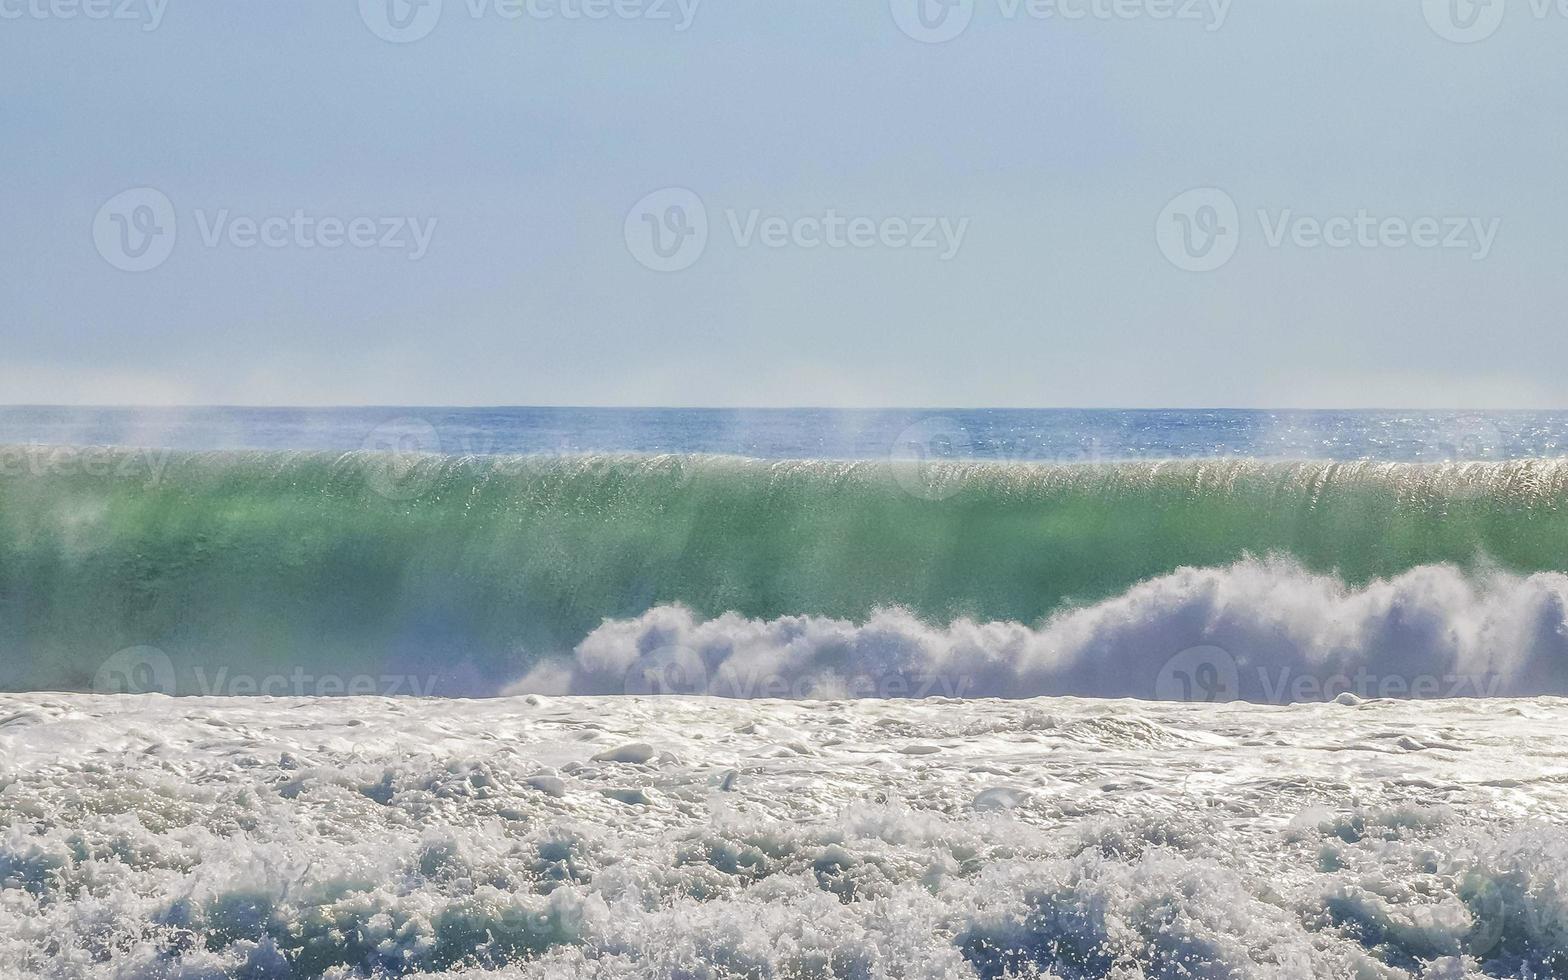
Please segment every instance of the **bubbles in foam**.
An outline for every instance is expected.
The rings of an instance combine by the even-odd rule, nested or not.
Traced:
[[[1550,773],[1568,725],[1565,702],[1369,702],[1358,709],[1089,701],[749,702],[686,698],[536,698],[488,700],[136,698],[0,694],[0,975],[93,979],[151,976],[494,977],[889,976],[960,980],[1006,976],[1557,976],[1568,959],[1568,838],[1552,821],[1568,799]]]
[[[744,698],[836,695],[886,697],[971,696],[1018,698],[1067,695],[1209,702],[1240,700],[1280,704],[1334,699],[1488,697],[1568,693],[1568,676],[1558,668],[1568,657],[1568,574],[1518,576],[1497,571],[1468,573],[1452,566],[1425,566],[1357,588],[1278,558],[1250,559],[1222,568],[1186,569],[1150,580],[1111,600],[1062,611],[1037,626],[963,619],[937,626],[899,607],[880,610],[862,622],[803,615],[761,620],[730,613],[708,620],[680,606],[661,606],[635,619],[605,622],[578,646],[574,659],[547,662],[512,688],[586,694],[659,692],[655,687],[678,675],[682,692]]]

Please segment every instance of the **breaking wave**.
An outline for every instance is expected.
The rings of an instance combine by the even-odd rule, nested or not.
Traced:
[[[1283,559],[1249,560],[1221,569],[1187,569],[1140,584],[1116,599],[1060,612],[1038,626],[962,619],[944,626],[930,626],[905,609],[880,610],[862,623],[805,615],[758,621],[733,613],[706,620],[679,606],[661,606],[635,619],[607,622],[579,644],[571,661],[542,663],[512,689],[516,693],[576,694],[663,693],[802,698],[965,696],[1020,698],[1067,695],[1165,700],[1242,700],[1270,703],[1324,700],[1347,694],[1360,697],[1510,696],[1568,694],[1568,576],[1558,573],[1469,575],[1452,566],[1426,566],[1357,589]]]
[[[104,662],[126,648],[156,648],[187,691],[195,675],[333,672],[429,678],[429,694],[495,694],[525,676],[577,690],[621,689],[611,667],[668,633],[723,664],[754,654],[788,678],[828,679],[881,657],[904,666],[960,668],[973,693],[1148,694],[1167,658],[1197,643],[1221,646],[1237,661],[1242,685],[1262,667],[1496,672],[1502,693],[1556,691],[1562,621],[1561,576],[1568,544],[1568,463],[1542,460],[1445,464],[1222,461],[1061,465],[766,461],[704,456],[443,457],[392,453],[206,452],[24,448],[0,452],[0,690],[92,689]]]

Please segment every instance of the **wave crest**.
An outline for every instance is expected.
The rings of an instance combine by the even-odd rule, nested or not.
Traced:
[[[176,691],[274,691],[281,676],[291,692],[343,693],[349,686],[320,678],[338,672],[374,688],[452,695],[492,695],[545,657],[569,654],[601,624],[680,604],[705,622],[730,613],[765,623],[801,616],[872,626],[883,609],[902,608],[921,623],[1037,623],[1075,602],[1156,601],[1139,583],[1164,580],[1182,568],[1227,568],[1247,555],[1287,554],[1306,569],[1363,590],[1419,567],[1449,564],[1472,569],[1481,554],[1520,575],[1561,570],[1568,547],[1568,461],[1546,460],[1450,464],[1283,462],[1240,460],[1057,465],[767,461],[705,456],[450,457],[409,453],[224,452],[198,453],[0,447],[0,690],[89,690],[115,651],[157,649],[150,677],[173,675]],[[964,670],[973,691],[1036,690],[1014,678],[1013,647],[1076,649],[1067,639],[1033,640],[1003,625],[1007,639],[945,640],[947,648],[997,650],[998,662]],[[1213,694],[1230,692],[1228,663],[1198,653],[1171,668],[1169,682]],[[1095,658],[1039,675],[1074,691],[1145,690],[1149,685],[1093,677]],[[1180,650],[1208,635],[1174,613],[1166,637],[1128,639],[1136,650]],[[1271,637],[1218,629],[1230,656],[1275,662]],[[881,671],[888,695],[908,693]],[[1116,670],[1125,653],[1102,658]]]
[[[793,698],[957,696],[1011,698],[1066,696],[1285,703],[1363,697],[1530,696],[1568,693],[1568,575],[1554,572],[1520,576],[1494,570],[1468,573],[1451,565],[1426,565],[1358,588],[1279,556],[1212,568],[1186,568],[1145,582],[1108,601],[1058,612],[1038,625],[960,619],[939,627],[902,608],[881,608],[862,622],[806,615],[757,620],[732,612],[707,620],[680,604],[656,607],[635,618],[606,621],[577,646],[571,659],[542,663],[510,688],[511,692],[567,694],[664,693]]]

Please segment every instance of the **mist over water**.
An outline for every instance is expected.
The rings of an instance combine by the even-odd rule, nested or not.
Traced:
[[[0,406],[0,444],[99,445],[195,450],[261,449],[304,450],[414,449],[438,454],[669,453],[717,454],[776,459],[884,459],[893,456],[959,461],[1070,462],[1224,457],[1404,461],[1450,461],[1543,458],[1568,453],[1568,412],[1031,409],[740,409],[523,407],[497,408],[366,407],[362,408],[96,408]]]

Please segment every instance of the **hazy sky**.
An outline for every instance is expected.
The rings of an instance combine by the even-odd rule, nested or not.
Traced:
[[[785,0],[424,0],[0,0],[0,401],[49,403],[1546,407],[1568,405],[1568,15],[1537,0],[1312,0],[948,0]]]

